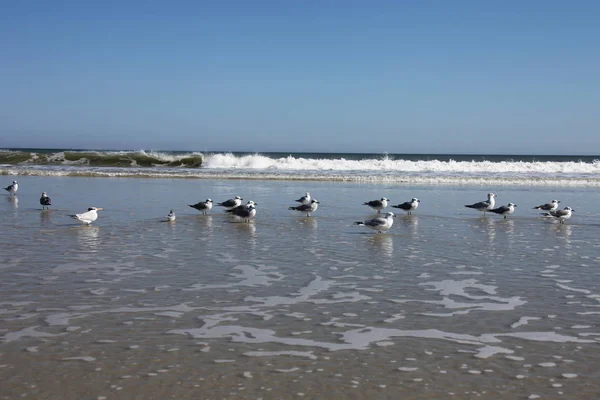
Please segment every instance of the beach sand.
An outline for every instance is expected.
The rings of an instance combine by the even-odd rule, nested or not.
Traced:
[[[20,176],[17,198],[0,198],[2,263],[0,267],[0,398],[5,399],[365,399],[397,399],[450,398],[471,399],[562,398],[595,399],[600,395],[600,323],[600,213],[600,192],[595,188],[444,186],[418,186],[324,182],[165,179],[53,178]],[[361,203],[386,196],[394,205],[418,197],[422,204],[409,218],[399,211],[390,233],[380,234],[353,224],[374,214]],[[256,220],[248,224],[227,218],[218,206],[205,217],[186,205],[210,198],[219,203],[236,195],[258,202]],[[517,203],[517,211],[507,219],[467,209],[463,205],[486,199],[487,192],[497,193],[497,204]],[[555,199],[577,211],[564,225],[541,217],[533,206]],[[308,190],[322,204],[310,219],[286,209]],[[81,225],[67,215],[84,211],[90,206],[103,207],[98,220],[90,226]],[[42,191],[47,191],[54,205],[44,212],[38,202]],[[162,222],[171,208],[178,217],[174,223]]]

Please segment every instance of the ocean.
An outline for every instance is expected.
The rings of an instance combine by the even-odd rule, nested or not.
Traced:
[[[106,152],[22,149],[1,151],[0,187],[19,180],[17,196],[0,193],[0,249],[4,258],[0,268],[0,399],[505,399],[597,399],[600,395],[600,223],[599,157],[276,154],[153,152]],[[398,214],[389,232],[381,234],[353,223],[375,216],[364,202],[386,196],[395,205],[416,197],[422,201],[411,216],[388,206]],[[221,202],[237,195],[257,203],[257,216],[250,224],[230,218],[216,205],[206,216],[187,206],[208,198]],[[506,219],[463,207],[486,198],[488,192],[497,194],[497,205],[516,203],[516,211]],[[576,211],[563,225],[532,207],[556,199]],[[321,203],[311,218],[287,208],[308,191]],[[97,221],[86,227],[68,216],[91,206],[103,208]],[[43,190],[52,198],[51,210],[42,210],[38,200]],[[170,209],[176,211],[176,222],[163,222]],[[160,160],[140,166],[140,156]]]
[[[251,153],[160,151],[141,150],[135,151],[111,151],[52,149],[0,149],[0,175],[120,177],[240,179],[351,181],[357,182],[426,184],[482,184],[497,183],[519,185],[545,185],[600,186],[600,156],[464,155],[356,154],[318,153]]]

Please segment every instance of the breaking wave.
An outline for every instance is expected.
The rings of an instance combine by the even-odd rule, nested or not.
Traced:
[[[521,156],[515,160],[507,156],[461,156],[349,154],[303,154],[287,155],[279,153],[255,154],[136,151],[38,151],[0,150],[0,174],[8,175],[165,178],[236,179],[315,180],[384,183],[437,184],[491,184],[586,186],[600,186],[600,161],[592,157],[547,156],[543,157]]]

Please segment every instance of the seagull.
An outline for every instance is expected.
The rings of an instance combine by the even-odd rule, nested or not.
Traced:
[[[395,216],[395,214],[391,212],[387,212],[384,217],[378,217],[364,221],[360,221],[353,223],[356,225],[365,226],[378,231],[378,233],[382,233],[382,231],[387,231],[392,227],[393,223],[393,219]]]
[[[232,209],[225,211],[237,218],[243,219],[247,223],[253,218],[255,217],[256,213],[255,202],[248,202],[248,204],[241,206],[236,207]]]
[[[193,205],[189,205],[189,207],[191,207],[198,210],[198,211],[202,212],[203,216],[204,215],[208,214],[206,213],[211,210],[213,205],[213,201],[209,198],[204,201]]]
[[[568,219],[572,216],[572,212],[575,211],[570,207],[566,207],[562,210],[557,210],[542,214],[545,216],[549,216],[557,218],[560,222],[562,224]]]
[[[9,195],[15,195],[18,189],[18,184],[16,180],[12,182],[12,184],[6,187],[5,190],[9,192]]]
[[[46,192],[43,192],[40,199],[40,204],[42,205],[42,209],[49,208],[49,207],[51,204],[51,199],[48,197]]]
[[[69,215],[73,218],[78,220],[87,225],[91,224],[94,220],[95,221],[98,217],[97,211],[103,210],[103,208],[91,207],[89,207],[87,212],[81,213],[79,214]]]
[[[381,200],[373,200],[368,202],[364,202],[363,205],[367,205],[372,208],[376,210],[379,214],[382,209],[383,209],[387,207],[389,199],[382,197]]]
[[[226,208],[226,209],[230,210],[240,205],[243,198],[239,196],[234,197],[236,198],[230,199],[221,203],[217,203],[217,206],[221,206]]]
[[[484,213],[484,217],[487,211],[489,211],[494,208],[495,204],[495,199],[496,195],[493,193],[488,193],[488,199],[489,200],[476,203],[469,205],[465,205],[465,207],[476,209],[476,210]]]
[[[416,210],[420,202],[420,200],[416,198],[411,198],[413,199],[409,202],[405,202],[401,204],[391,206],[394,208],[398,208],[403,210],[408,214],[406,215],[411,215],[413,210]]]
[[[488,211],[504,216],[506,219],[508,215],[513,213],[514,212],[514,208],[518,206],[511,202],[506,206],[502,206]]]
[[[306,194],[300,198],[296,200],[295,201],[300,203],[304,205],[308,205],[311,204],[311,200],[312,198],[309,192],[306,192]]]
[[[318,207],[319,203],[320,204],[318,200],[314,199],[312,199],[309,204],[301,204],[303,205],[289,207],[289,210],[294,210],[300,212],[306,213],[306,217],[310,217],[310,214],[316,211]]]
[[[175,221],[176,217],[176,216],[173,210],[170,210],[170,213],[166,216],[167,222],[171,222]]]
[[[561,202],[557,200],[553,200],[549,203],[548,203],[536,206],[532,209],[537,209],[545,211],[550,211],[548,212],[554,211],[558,209],[558,204]]]

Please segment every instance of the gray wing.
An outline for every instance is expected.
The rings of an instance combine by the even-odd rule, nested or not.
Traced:
[[[510,211],[510,208],[506,206],[502,206],[491,210],[489,211],[500,214]]]
[[[293,208],[296,210],[299,211],[311,211],[312,208],[310,204],[304,204]]]
[[[490,203],[487,201],[484,201],[476,203],[469,205],[465,205],[465,207],[474,208],[476,209],[489,207]]]
[[[405,202],[403,203],[398,205],[392,206],[392,207],[401,209],[406,211],[411,209],[412,205],[411,202]]]
[[[538,209],[542,210],[547,211],[551,210],[554,206],[553,204],[547,203],[548,204],[539,205],[535,207],[534,208],[534,209]]]
[[[549,213],[555,217],[558,217],[565,216],[569,214],[569,211],[565,210],[559,210]]]
[[[224,202],[216,204],[218,205],[226,207],[232,207],[236,205],[236,201],[234,199],[230,199]]]
[[[373,218],[375,219],[368,220],[363,223],[366,224],[364,225],[373,227],[382,226],[386,225],[387,220],[383,218]]]
[[[364,204],[369,206],[372,207],[378,207],[383,205],[381,201],[382,200],[371,200],[373,201],[365,202]]]

